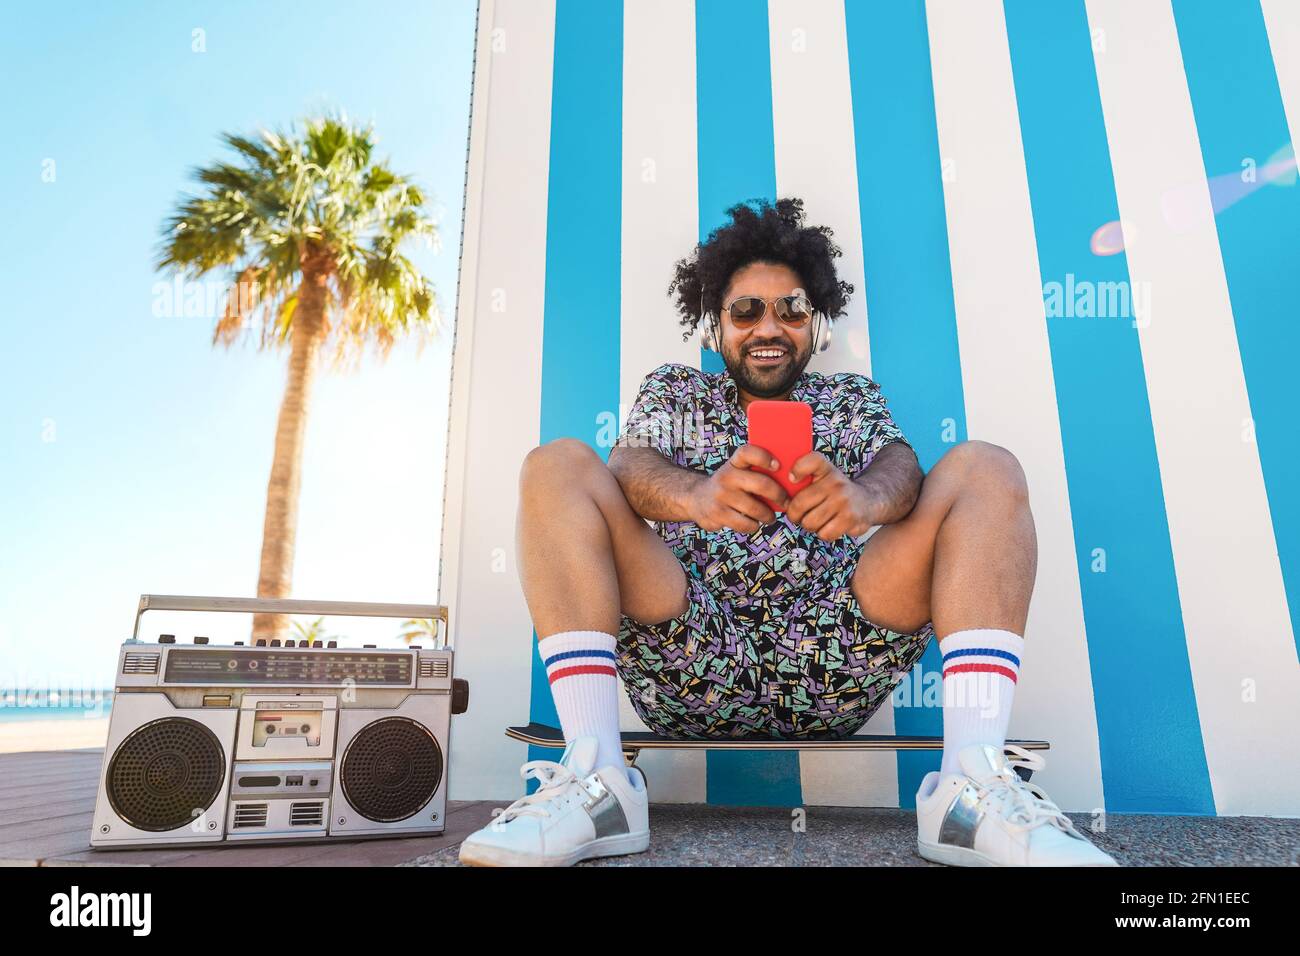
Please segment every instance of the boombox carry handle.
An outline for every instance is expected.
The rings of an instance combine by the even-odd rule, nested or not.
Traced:
[[[131,640],[138,640],[140,619],[147,610],[163,610],[217,612],[309,614],[337,616],[386,617],[409,619],[422,618],[436,618],[442,622],[445,644],[448,613],[446,606],[433,605],[330,601],[272,598],[246,598],[158,595],[144,594],[140,599]]]

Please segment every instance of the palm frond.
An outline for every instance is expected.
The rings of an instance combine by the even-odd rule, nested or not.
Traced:
[[[437,618],[423,618],[421,619],[408,619],[403,621],[398,638],[408,644],[418,640],[429,639],[434,646],[438,646],[440,641]]]
[[[228,345],[250,335],[261,348],[276,348],[290,340],[305,269],[311,268],[329,291],[324,322],[336,363],[352,360],[368,347],[385,355],[400,336],[421,341],[441,326],[433,285],[402,252],[411,242],[422,240],[437,249],[438,230],[426,210],[424,190],[376,158],[374,129],[351,124],[343,113],[307,119],[300,130],[262,130],[253,136],[225,133],[221,138],[231,155],[192,172],[199,191],[180,199],[173,214],[163,222],[156,267],[196,279],[218,271],[230,275],[233,289],[214,327],[213,342]]]

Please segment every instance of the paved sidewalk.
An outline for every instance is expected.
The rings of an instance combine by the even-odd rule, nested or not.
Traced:
[[[329,840],[314,844],[188,846],[165,849],[94,851],[88,849],[102,751],[91,749],[0,755],[0,866],[193,866],[288,867],[329,865],[352,866],[456,866],[459,841],[492,820],[491,811],[509,801],[451,801],[447,807],[446,830],[442,835],[375,841]],[[661,804],[651,806],[652,843],[649,852],[584,865],[847,865],[928,866],[915,852],[915,816],[908,810],[811,807],[801,821],[788,810]],[[1093,840],[1125,865],[1300,866],[1300,820],[1256,817],[1184,817],[1110,815]],[[1086,814],[1070,814],[1077,827],[1089,833],[1091,820]]]
[[[790,810],[669,804],[651,807],[651,847],[646,853],[591,862],[582,865],[621,866],[932,866],[915,851],[916,828],[914,812],[896,809],[808,808],[804,832],[795,832]],[[1300,820],[1252,817],[1211,818],[1109,814],[1104,832],[1092,833],[1088,815],[1069,814],[1076,827],[1125,866],[1234,866],[1267,865],[1300,866]],[[457,847],[449,847],[400,865],[411,866],[457,866]],[[472,809],[486,824],[490,819],[491,803],[480,803]]]

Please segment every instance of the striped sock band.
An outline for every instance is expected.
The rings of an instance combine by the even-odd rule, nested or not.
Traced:
[[[538,640],[538,651],[543,661],[566,744],[586,735],[596,737],[599,745],[596,768],[624,765],[619,727],[618,691],[619,683],[615,667],[616,636],[596,631],[571,631],[557,634]]]
[[[944,748],[940,773],[962,773],[958,756],[961,750],[973,745],[990,745],[1000,748],[1004,745],[1024,646],[1024,638],[1009,631],[993,629],[972,629],[951,634],[940,641],[942,661]]]
[[[612,635],[601,632],[567,632],[540,640],[538,645],[547,671],[548,682],[553,685],[559,680],[568,677],[583,675],[598,675],[617,676],[614,665],[615,653],[613,646],[615,640]],[[560,647],[554,647],[553,642],[564,637]]]
[[[954,633],[941,643],[943,674],[945,680],[950,674],[971,673],[986,673],[999,674],[1017,683],[1020,664],[1020,654],[1023,648],[1023,638],[1006,631],[979,630]],[[950,642],[959,637],[964,638],[954,649]],[[1014,643],[1007,641],[1006,637],[1016,638]],[[986,635],[998,635],[990,639]]]

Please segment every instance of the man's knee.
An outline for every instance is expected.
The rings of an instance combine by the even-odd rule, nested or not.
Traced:
[[[1023,468],[1014,454],[1006,448],[985,441],[971,440],[956,445],[943,456],[939,464],[960,475],[961,484],[965,487],[977,488],[981,493],[1002,494],[1016,500],[1028,501],[1028,484]]]
[[[600,457],[589,445],[577,439],[565,437],[552,440],[533,448],[525,457],[520,468],[519,481],[521,491],[525,488],[535,489],[549,485],[561,487],[573,487],[596,466],[605,467]]]

